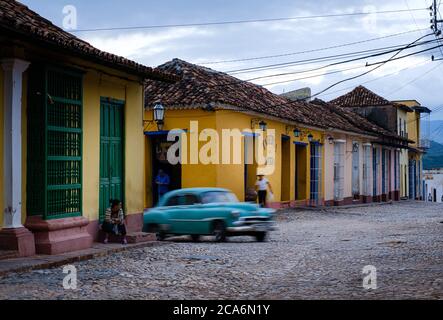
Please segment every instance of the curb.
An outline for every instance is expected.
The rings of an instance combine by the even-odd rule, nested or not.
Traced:
[[[80,253],[77,255],[74,253],[67,253],[68,256],[42,256],[41,261],[37,258],[29,257],[30,260],[37,260],[37,262],[32,262],[27,265],[2,269],[1,268],[2,262],[8,262],[10,263],[21,259],[26,260],[26,258],[19,258],[0,261],[0,277],[13,273],[29,272],[35,270],[55,268],[68,264],[94,259],[116,253],[129,251],[133,249],[138,249],[148,247],[153,247],[168,244],[154,240],[153,242],[147,242],[126,246],[103,249],[95,249],[97,252]],[[93,246],[92,248],[87,250],[94,250]]]
[[[279,209],[278,211],[292,210],[301,211],[332,211],[342,209],[348,209],[366,207],[372,207],[388,205],[392,205],[394,204],[393,200],[388,202],[379,202],[375,203],[359,204],[348,205],[338,206],[334,206],[328,207],[324,206],[314,207],[299,207],[289,208]]]

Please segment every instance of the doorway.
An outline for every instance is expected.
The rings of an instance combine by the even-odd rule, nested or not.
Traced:
[[[289,201],[291,197],[290,194],[290,153],[291,151],[290,146],[291,144],[290,137],[282,135],[281,144],[282,145],[281,150],[282,155],[281,156],[281,201]]]
[[[255,186],[257,178],[257,171],[258,167],[255,154],[256,150],[256,139],[254,135],[244,135],[244,186],[245,202],[256,202],[257,198],[255,190]]]
[[[125,102],[106,98],[101,98],[100,113],[100,174],[99,197],[99,212],[100,222],[104,219],[106,209],[108,208],[110,199],[118,199],[124,203],[124,137],[124,108]]]
[[[321,144],[317,143],[311,143],[310,149],[311,153],[310,170],[310,206],[316,206],[320,205],[321,191]]]
[[[360,159],[359,155],[360,151],[359,144],[358,142],[353,142],[352,163],[352,191],[354,200],[359,200],[360,198],[360,172],[359,167]]]
[[[179,163],[174,165],[170,163],[167,158],[167,154],[169,149],[175,142],[167,141],[167,133],[161,134],[153,135],[148,137],[151,141],[152,151],[151,149],[152,161],[152,189],[151,189],[153,193],[152,197],[154,205],[158,203],[159,199],[158,194],[158,188],[155,182],[155,179],[160,169],[164,171],[163,172],[169,176],[170,180],[169,191],[177,190],[182,188],[182,165]]]
[[[306,193],[307,173],[307,144],[301,143],[296,143],[295,146],[295,200],[298,201],[307,199]]]

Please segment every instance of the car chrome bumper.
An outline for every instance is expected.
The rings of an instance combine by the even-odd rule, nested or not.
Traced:
[[[266,232],[273,231],[277,230],[276,226],[274,222],[259,222],[261,223],[248,224],[244,223],[240,223],[234,224],[236,226],[232,227],[228,227],[226,231],[233,234],[238,233],[247,233]]]

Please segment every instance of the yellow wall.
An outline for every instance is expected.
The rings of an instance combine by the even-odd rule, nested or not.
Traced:
[[[143,212],[145,188],[143,166],[145,155],[144,151],[143,126],[142,118],[143,114],[143,97],[142,88],[140,84],[101,74],[95,71],[89,71],[84,75],[83,90],[83,163],[83,215],[92,220],[98,220],[99,204],[100,126],[100,96],[125,101],[124,111],[125,125],[125,134],[124,138],[125,152],[124,158],[125,164],[124,172],[125,186],[125,199],[124,205],[127,214],[139,213]]]
[[[199,133],[206,128],[210,128],[215,129],[216,125],[215,113],[206,112],[201,110],[167,110],[165,116],[165,125],[163,130],[187,129],[187,143],[188,149],[187,164],[182,164],[182,188],[203,187],[215,187],[217,183],[216,165],[190,164],[190,121],[198,121]],[[145,197],[145,206],[150,208],[153,204],[152,195],[154,191],[152,187],[152,182],[156,173],[152,171],[152,147],[150,137],[144,138],[142,134],[146,146],[144,168],[146,180]],[[157,131],[157,127],[152,121],[152,111],[146,111],[144,117],[146,121],[145,131]],[[199,148],[205,144],[205,142],[199,142]]]
[[[0,183],[0,226],[3,226],[3,222],[4,200],[4,194],[3,190],[4,186],[3,175],[3,144],[4,136],[3,138],[4,116],[3,107],[4,101],[3,92],[4,88],[3,81],[3,70],[4,69],[0,68],[0,129]]]
[[[240,200],[244,200],[244,147],[245,139],[242,138],[242,164],[219,164],[215,165],[193,164],[182,165],[182,187],[220,187],[232,190]],[[220,158],[223,151],[222,147],[222,129],[238,129],[242,132],[251,129],[251,120],[256,118],[252,116],[234,111],[222,110],[214,112],[207,112],[199,110],[167,110],[165,116],[165,125],[164,130],[183,129],[189,129],[191,121],[199,121],[199,132],[206,128],[216,129],[220,138]],[[292,133],[292,127],[287,129],[287,124],[276,121],[263,119],[268,123],[268,129],[276,129],[276,148],[275,171],[272,175],[267,177],[272,185],[274,193],[274,201],[281,202],[282,153],[281,136],[286,135],[291,136],[290,147],[290,159],[285,174],[289,175],[290,187],[289,193],[290,200],[294,200],[295,192],[295,147],[293,143],[295,139]],[[152,206],[151,196],[152,172],[150,172],[151,162],[150,146],[146,152],[146,179],[147,183],[146,206]],[[305,160],[307,164],[306,181],[310,180],[309,163],[310,151],[308,147]],[[323,139],[322,133],[312,130],[306,130],[314,135],[314,139],[319,140]],[[156,125],[150,121],[146,126],[145,131],[157,131]],[[145,120],[152,121],[152,111],[146,111]],[[307,182],[305,193],[309,198],[309,186]],[[255,178],[256,172],[250,175],[251,180]],[[231,158],[233,153],[233,145],[231,141]],[[189,149],[189,130],[188,132],[188,153]],[[206,143],[200,142],[199,147]],[[150,143],[148,137],[146,144]],[[307,142],[306,136],[303,142]],[[253,181],[248,182],[253,185]]]
[[[419,143],[420,121],[420,114],[415,112],[413,113],[409,113],[408,116],[408,123],[407,125],[408,129],[409,139],[414,141],[414,143],[410,145],[417,147],[418,147]]]
[[[407,130],[409,139],[414,141],[415,143],[411,145],[415,147],[419,146],[420,132],[420,117],[421,117],[420,113],[416,112],[411,112],[407,114]],[[409,100],[405,101],[401,101],[401,103],[409,107],[421,106],[419,105],[421,104],[414,100]]]
[[[145,180],[143,165],[145,158],[143,132],[143,86],[136,77],[114,69],[102,66],[67,55],[62,55],[28,43],[23,43],[23,47],[17,48],[8,48],[12,56],[29,61],[33,64],[34,59],[40,61],[48,61],[62,67],[66,66],[80,69],[85,71],[83,87],[84,92],[83,109],[83,215],[91,220],[97,220],[99,207],[99,174],[100,140],[100,96],[107,97],[126,101],[124,114],[125,120],[125,209],[128,214],[142,212],[144,208]],[[27,98],[27,74],[25,71],[23,81],[22,112],[22,150],[23,154],[22,187],[22,221],[26,219],[26,184],[27,118],[26,108]],[[0,129],[0,184],[0,228],[3,222],[3,208],[4,204],[3,185],[3,129]],[[3,128],[3,71],[0,67],[0,128]]]

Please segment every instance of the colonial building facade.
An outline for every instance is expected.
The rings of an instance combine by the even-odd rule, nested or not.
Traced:
[[[158,159],[154,153],[166,145],[166,135],[172,130],[190,131],[190,121],[195,120],[200,122],[199,133],[206,128],[212,128],[221,134],[223,129],[237,129],[243,132],[258,128],[260,123],[265,123],[267,129],[275,129],[275,171],[267,177],[273,187],[275,197],[270,205],[277,208],[301,205],[340,205],[376,201],[399,200],[399,150],[407,147],[408,139],[389,131],[348,109],[318,100],[311,102],[294,101],[274,94],[262,87],[235,78],[220,72],[175,59],[158,67],[157,70],[174,73],[182,79],[172,85],[149,80],[146,90],[145,130],[147,147],[146,172],[155,172],[159,167],[170,175],[176,188],[210,186],[232,189],[240,200],[247,200],[248,190],[254,188],[258,166],[245,164],[245,159],[250,148],[246,132],[241,143],[244,151],[241,164],[185,164],[172,166]],[[160,102],[166,110],[161,131],[156,125],[153,118],[153,106]],[[155,186],[152,175],[147,177],[147,208],[155,204]]]
[[[394,161],[396,167],[399,162],[399,168],[387,175],[393,181],[399,181],[399,185],[400,197],[404,199],[423,199],[423,189],[422,158],[423,155],[429,147],[429,142],[427,138],[423,139],[423,135],[421,129],[421,125],[426,115],[429,115],[431,111],[427,108],[423,107],[415,100],[393,101],[389,101],[366,88],[361,85],[350,92],[331,101],[331,103],[350,109],[387,130],[393,133],[396,133],[403,138],[408,140],[407,148],[401,148],[395,151],[388,148],[383,148],[378,151],[374,150],[373,154],[378,160],[373,161],[375,167],[379,162],[382,167],[391,167],[386,161]],[[386,185],[390,184],[382,174],[380,187],[384,190]],[[392,159],[392,152],[398,155]],[[391,156],[386,155],[386,151],[391,152]],[[382,198],[385,192],[382,190]]]
[[[52,254],[88,248],[99,233],[98,226],[111,197],[121,199],[128,217],[128,229],[141,229],[141,214],[144,208],[145,183],[143,170],[144,152],[143,126],[141,120],[143,116],[143,82],[146,78],[171,81],[166,75],[126,59],[103,52],[59,28],[18,2],[0,0],[0,155],[0,219],[2,227],[0,233],[0,249],[17,251],[19,255]]]

